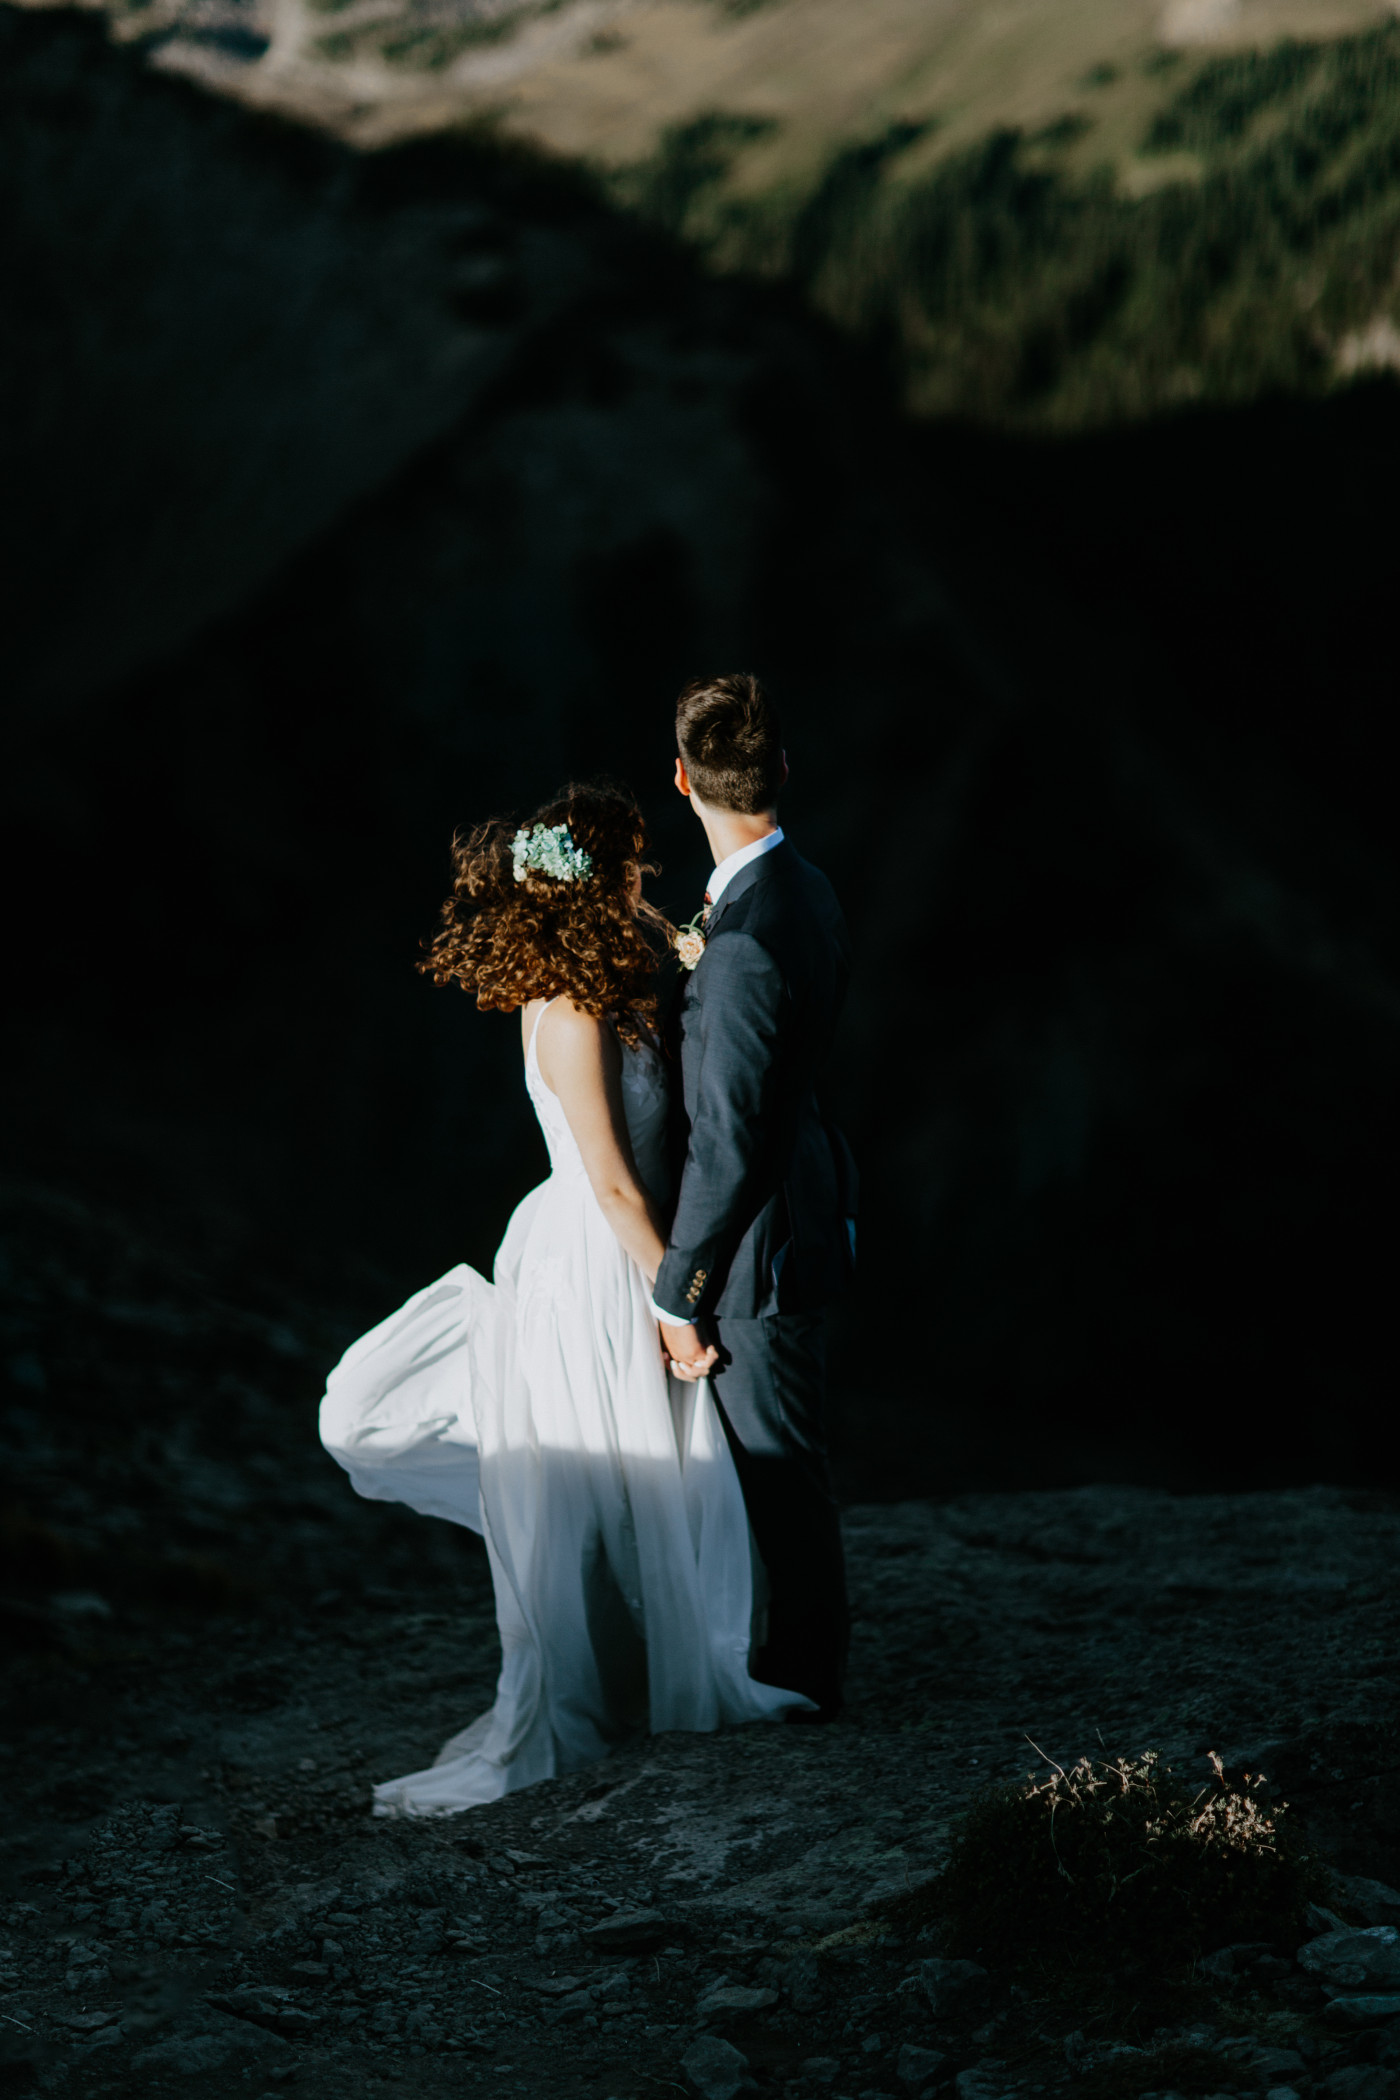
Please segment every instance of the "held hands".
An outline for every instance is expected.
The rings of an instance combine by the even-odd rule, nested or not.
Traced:
[[[706,1345],[694,1324],[676,1326],[661,1322],[660,1328],[663,1356],[672,1375],[685,1382],[695,1382],[705,1377],[718,1359],[718,1350],[712,1345]]]

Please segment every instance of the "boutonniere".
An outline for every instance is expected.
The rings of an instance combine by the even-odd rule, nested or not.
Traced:
[[[705,915],[703,911],[695,916],[691,922],[677,930],[673,938],[673,946],[680,966],[688,972],[694,970],[705,950],[706,940],[703,925]]]

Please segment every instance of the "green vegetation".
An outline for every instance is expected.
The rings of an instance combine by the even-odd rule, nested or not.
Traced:
[[[518,25],[517,17],[498,17],[493,19],[440,23],[403,24],[380,38],[378,45],[381,55],[392,64],[427,69],[438,69],[450,63],[465,50],[498,42],[512,33]]]
[[[359,56],[379,56],[391,64],[432,71],[447,65],[467,49],[499,42],[515,30],[521,17],[516,15],[448,22],[409,19],[367,24],[357,32],[335,32],[319,38],[313,46],[317,55],[338,64]],[[353,0],[311,0],[321,12],[336,12]]]
[[[1309,86],[1324,59],[1321,47],[1287,40],[1267,52],[1246,51],[1217,62],[1201,71],[1154,122],[1145,145],[1148,152],[1185,148],[1206,151],[1237,142],[1253,119]]]
[[[1153,1752],[1132,1760],[1081,1762],[1042,1781],[991,1789],[969,1810],[937,1891],[950,1945],[958,1954],[1032,1964],[1041,1973],[1089,1962],[1098,1971],[1169,1970],[1226,1943],[1297,1938],[1307,1902],[1322,1892],[1325,1870],[1294,1833],[1285,1812],[1226,1782],[1217,1760],[1215,1783],[1191,1790],[1183,1787]]]
[[[1385,316],[1400,317],[1400,24],[1325,44],[1292,43],[1200,61],[1165,53],[1148,64],[1168,88],[1129,170],[1093,165],[1090,120],[1077,111],[1029,136],[1008,127],[929,163],[929,124],[903,124],[834,154],[804,190],[753,195],[732,178],[740,157],[767,126],[717,111],[666,133],[654,158],[622,184],[635,205],[705,251],[716,265],[796,278],[816,306],[853,332],[891,346],[914,410],[1021,427],[1078,428],[1145,416],[1185,400],[1242,401],[1273,391],[1316,391],[1334,383],[1345,340]]]
[[[724,201],[724,185],[741,150],[775,130],[774,120],[713,111],[665,131],[657,157],[626,181],[632,199],[647,215],[678,236],[707,243],[718,230],[713,220],[717,208],[725,228],[747,226],[753,206],[741,207]]]

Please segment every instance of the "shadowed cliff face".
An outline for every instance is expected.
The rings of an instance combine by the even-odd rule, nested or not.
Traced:
[[[1397,879],[1369,727],[1393,679],[1383,641],[1385,523],[1370,461],[1396,452],[1389,394],[1051,451],[905,428],[879,378],[778,292],[713,282],[567,181],[473,144],[360,160],[283,135],[145,75],[81,23],[0,17],[12,49],[5,159],[21,307],[12,503],[25,520],[7,756],[6,887],[28,901],[12,949],[14,1166],[176,1232],[225,1280],[272,1272],[354,1328],[463,1255],[481,1264],[542,1160],[519,1086],[516,1027],[414,977],[412,959],[440,896],[451,829],[495,807],[527,807],[577,771],[616,770],[642,794],[666,865],[658,900],[688,918],[707,872],[700,835],[669,787],[671,694],[696,669],[748,661],[767,670],[786,710],[795,775],[784,819],[848,902],[859,964],[831,1096],[865,1168],[865,1280],[843,1322],[838,1378],[843,1476],[868,1496],[958,1482],[1128,1473],[1178,1484],[1355,1474],[1371,1467],[1388,1351],[1380,1206],[1395,1178]]]
[[[6,366],[19,414],[6,431],[7,484],[22,501],[7,648],[12,691],[52,701],[87,693],[164,653],[273,577],[299,547],[458,417],[540,322],[576,292],[600,226],[574,183],[499,155],[443,155],[432,174],[396,192],[393,177],[288,125],[259,121],[150,76],[137,53],[110,50],[91,23],[58,15],[31,19],[0,12],[0,162],[5,192]]]

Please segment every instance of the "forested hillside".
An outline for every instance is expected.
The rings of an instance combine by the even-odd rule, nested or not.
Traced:
[[[885,339],[898,361],[909,406],[922,415],[964,415],[996,423],[1078,428],[1135,418],[1190,401],[1243,402],[1274,391],[1317,391],[1366,368],[1400,366],[1400,25],[1323,45],[1291,41],[1194,62],[1162,50],[1144,63],[1179,84],[1147,124],[1128,175],[1093,157],[1094,117],[1081,109],[1033,133],[1005,126],[929,166],[924,148],[937,123],[892,123],[879,137],[834,151],[810,191],[755,194],[734,179],[745,152],[765,135],[761,119],[707,115],[670,131],[657,155],[621,183],[642,209],[725,265],[794,277],[822,311],[866,336]],[[1111,68],[1085,97],[1118,84]]]
[[[1167,0],[1167,4],[1011,0],[991,13],[967,0],[871,0],[854,12],[835,0],[175,0],[103,0],[112,34],[142,49],[154,67],[368,149],[453,133],[516,144],[596,181],[609,200],[676,235],[715,271],[794,283],[825,317],[890,351],[904,404],[921,418],[964,417],[995,426],[1069,430],[1111,426],[1194,402],[1226,404],[1331,389],[1364,372],[1400,369],[1400,24],[1366,0]]]

